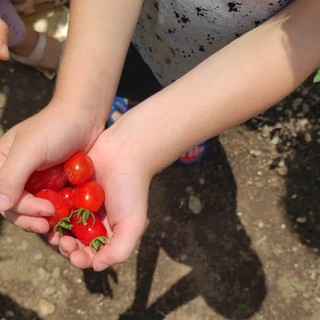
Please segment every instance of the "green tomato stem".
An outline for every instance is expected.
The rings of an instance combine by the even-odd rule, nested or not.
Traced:
[[[320,82],[320,69],[318,69],[313,79],[313,83],[317,83]]]
[[[97,252],[100,250],[101,246],[103,246],[107,244],[108,242],[108,238],[105,236],[100,236],[95,238],[91,241],[91,242],[89,246],[92,248]]]

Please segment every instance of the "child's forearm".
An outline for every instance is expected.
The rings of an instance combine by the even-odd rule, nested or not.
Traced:
[[[71,1],[69,34],[62,63],[59,71],[57,85],[54,97],[64,101],[69,109],[74,107],[78,109],[82,107],[86,108],[99,110],[103,112],[103,117],[107,117],[108,113],[107,103],[111,106],[112,99],[117,87],[123,64],[126,54],[142,5],[143,0],[124,0],[120,1],[116,0],[77,0]]]
[[[164,163],[168,163],[188,148],[200,141],[216,135],[226,129],[238,124],[271,106],[287,95],[309,76],[320,64],[320,2],[316,0],[297,0],[272,19],[238,39],[231,44],[212,56],[186,75],[156,95],[150,98],[127,119],[128,125],[132,122],[141,129],[135,131],[136,139],[149,150],[155,149],[155,171]]]

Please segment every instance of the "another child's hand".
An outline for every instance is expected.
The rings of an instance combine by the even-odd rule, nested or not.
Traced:
[[[0,18],[0,60],[1,60],[5,61],[9,59],[8,43],[9,31],[7,24],[2,20]]]
[[[97,271],[101,271],[105,269],[109,266],[123,262],[129,258],[145,228],[147,213],[147,202],[148,192],[151,176],[144,171],[145,167],[141,160],[136,158],[130,150],[130,138],[127,145],[123,144],[110,134],[108,128],[99,138],[95,143],[89,153],[94,163],[96,170],[96,179],[103,187],[106,193],[105,207],[107,212],[104,222],[107,228],[110,240],[109,244],[101,248],[99,252],[95,253],[90,247],[86,247],[72,237],[64,236],[61,238],[56,234],[49,235],[49,241],[54,245],[59,245],[61,253],[65,256],[70,258],[71,263],[75,266],[82,269],[92,267]]]
[[[50,167],[65,160],[73,153],[78,150],[88,150],[104,128],[103,123],[97,124],[96,118],[90,120],[90,115],[75,111],[70,108],[66,113],[66,109],[60,105],[51,103],[49,106],[34,116],[20,123],[8,131],[0,140],[0,209],[7,220],[24,230],[42,233],[46,233],[49,228],[47,221],[42,217],[54,212],[53,206],[47,201],[39,199],[24,191],[25,183],[32,172]]]

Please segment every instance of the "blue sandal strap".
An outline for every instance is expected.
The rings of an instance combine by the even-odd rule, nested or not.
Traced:
[[[110,126],[115,122],[112,117],[114,112],[116,111],[122,114],[126,113],[129,109],[128,99],[116,96],[113,103],[108,120],[108,126]]]

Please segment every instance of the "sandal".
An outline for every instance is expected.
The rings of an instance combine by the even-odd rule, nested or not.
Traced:
[[[30,55],[26,56],[21,56],[16,54],[12,52],[10,52],[10,57],[15,61],[35,68],[39,71],[43,73],[47,78],[52,79],[56,74],[59,65],[60,59],[63,49],[63,43],[61,44],[61,48],[59,56],[56,61],[56,65],[52,68],[49,69],[40,67],[39,64],[42,60],[44,57],[48,41],[48,37],[47,35],[43,33],[39,33],[39,36],[38,41],[34,49]]]
[[[179,158],[179,162],[186,165],[189,165],[200,162],[207,150],[208,146],[207,142],[206,141],[196,145],[199,147],[203,147],[202,151],[200,151],[196,154],[192,156],[188,156],[187,154],[180,157]]]
[[[20,3],[19,3],[12,1],[12,5],[14,6],[16,10],[19,15],[24,16],[31,15],[41,11],[52,9],[66,4],[70,1],[68,0],[25,0],[24,2]]]
[[[113,118],[114,112],[118,112],[122,115],[127,112],[130,108],[129,104],[129,100],[127,98],[123,98],[118,96],[116,96],[113,103],[108,120],[108,127],[110,127],[116,120]]]

